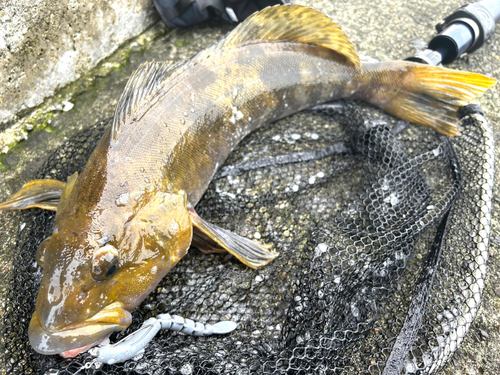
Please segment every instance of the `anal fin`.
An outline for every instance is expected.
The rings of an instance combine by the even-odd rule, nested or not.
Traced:
[[[246,265],[252,268],[258,268],[266,265],[280,254],[269,251],[269,247],[233,233],[208,222],[199,217],[193,209],[189,209],[189,213],[191,217],[193,227],[197,229],[197,232],[201,232],[205,236],[198,236],[204,244],[202,244],[203,250],[207,250],[206,245],[215,250],[220,249],[207,241],[207,237],[220,247],[233,255]],[[196,246],[197,243],[192,244]]]

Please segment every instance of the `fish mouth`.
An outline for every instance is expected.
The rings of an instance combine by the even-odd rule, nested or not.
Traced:
[[[114,332],[123,330],[129,326],[132,320],[131,314],[123,308],[123,304],[118,301],[107,306],[93,316],[83,321],[69,325],[56,331],[52,331],[45,328],[41,323],[37,312],[35,311],[30,322],[28,333],[30,343],[35,351],[41,354],[47,355],[60,354],[66,357],[76,355],[84,351],[97,344],[102,340]]]

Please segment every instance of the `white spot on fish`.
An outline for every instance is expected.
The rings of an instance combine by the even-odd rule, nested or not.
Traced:
[[[301,138],[301,135],[296,133],[295,133],[291,135],[292,139],[297,140]]]
[[[310,135],[313,140],[317,140],[319,137],[319,135],[315,133],[313,133]]]
[[[282,138],[281,137],[280,135],[276,135],[272,137],[272,140],[274,141],[278,141]]]
[[[323,178],[324,176],[324,172],[318,172],[316,176],[319,178]]]
[[[194,102],[195,98],[195,94],[193,93],[192,92],[190,98],[191,96],[191,101]]]
[[[296,192],[299,190],[299,186],[297,185],[293,185],[292,188],[293,191]]]
[[[249,122],[253,119],[249,116],[248,119]]]
[[[187,112],[183,112],[183,115],[186,116],[189,114]]]
[[[140,169],[141,172],[144,172],[145,170],[142,166]]]
[[[195,111],[194,107],[190,107],[192,108],[190,109],[193,114]]]
[[[259,232],[255,232],[254,234],[254,238],[257,239],[257,240],[261,238],[261,234]]]
[[[232,110],[232,114],[229,120],[231,124],[235,124],[237,120],[238,121],[244,118],[244,116],[242,112],[238,110],[236,106],[231,106]]]
[[[26,224],[27,223],[23,223],[20,225],[20,229],[19,230],[21,231],[25,228]]]
[[[311,184],[314,184],[316,181],[316,176],[311,176],[308,181],[310,185]]]
[[[147,183],[151,182],[150,181],[147,177],[143,180]]]
[[[129,197],[129,193],[124,193],[120,195],[119,195],[115,201],[115,204],[118,206],[123,206],[127,204]]]
[[[174,235],[178,233],[179,229],[179,225],[172,217],[172,219],[168,232],[172,235]]]
[[[256,282],[258,283],[263,281],[264,279],[261,275],[257,275],[255,278],[255,282]]]
[[[233,98],[237,98],[236,97],[238,93],[238,92],[237,88],[234,88],[233,91]]]
[[[151,274],[155,275],[157,272],[157,266],[153,266],[151,270]]]
[[[433,152],[435,156],[439,156],[440,154],[440,149],[438,148],[435,149],[431,152]]]
[[[233,115],[230,117],[233,118],[234,116],[234,120],[235,122],[240,120],[244,117],[242,112],[238,110],[239,109],[234,106],[231,106],[232,112],[233,110]],[[234,122],[231,123],[234,124]]]
[[[185,119],[183,118],[181,118],[181,124],[185,124]]]

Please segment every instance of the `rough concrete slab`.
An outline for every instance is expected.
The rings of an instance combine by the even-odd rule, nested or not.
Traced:
[[[6,0],[0,6],[0,130],[4,130],[16,120],[54,94],[56,90],[76,80],[119,47],[122,43],[139,34],[158,20],[152,1],[146,0],[77,1],[71,0],[62,1],[52,0],[46,1],[36,0],[32,1]]]
[[[20,143],[3,158],[3,169],[1,173],[0,200],[4,199],[29,179],[50,153],[68,137],[99,119],[112,116],[114,106],[129,75],[141,62],[151,60],[182,60],[219,39],[230,27],[213,23],[168,33],[160,27],[148,37],[146,42],[140,40],[132,41],[110,59],[104,62],[91,74],[84,78],[91,83],[79,82],[86,88],[74,97],[68,92],[63,100],[60,90],[50,99],[63,110],[62,102],[68,100],[75,105],[71,110],[65,112],[61,110],[52,111],[51,124],[44,119],[44,126],[29,134],[26,141]],[[305,0],[294,2],[315,6],[328,14],[341,25],[356,47],[359,53],[382,60],[403,58],[411,55],[434,35],[434,25],[451,11],[462,5],[462,1],[452,0],[441,2],[430,0],[381,0],[370,2],[359,0],[329,1],[314,1]],[[496,198],[490,252],[489,273],[482,308],[467,338],[443,373],[449,374],[500,374],[500,253],[499,202]],[[483,49],[454,63],[451,67],[459,69],[475,71],[500,78],[500,29],[494,35]],[[13,246],[16,231],[20,224],[16,214],[8,213],[0,217],[0,227],[4,229],[0,235],[0,280],[6,280],[9,275],[9,263],[12,255],[9,251]],[[497,114],[500,89],[499,84],[479,101],[489,117],[497,138],[500,127]],[[497,171],[500,158],[500,149],[497,145]]]

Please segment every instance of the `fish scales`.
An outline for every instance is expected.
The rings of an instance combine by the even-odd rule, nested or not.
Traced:
[[[354,48],[337,25],[320,12],[299,5],[286,5],[266,9],[251,16],[219,43],[182,64],[144,63],[131,77],[117,107],[113,125],[98,144],[81,175],[70,176],[66,184],[59,181],[39,180],[28,183],[8,201],[0,205],[0,209],[20,209],[39,207],[57,211],[53,235],[42,242],[37,252],[37,259],[44,271],[29,331],[30,344],[38,353],[74,356],[94,345],[113,332],[125,329],[131,322],[131,312],[186,253],[192,244],[204,251],[227,251],[253,269],[265,265],[279,255],[267,247],[204,221],[194,209],[216,171],[239,141],[258,127],[319,103],[342,98],[360,99],[378,106],[391,114],[450,135],[458,135],[456,114],[458,107],[480,95],[496,81],[474,73],[460,72],[406,62],[360,63]]]
[[[344,96],[346,83],[350,81],[355,69],[332,61],[328,50],[315,46],[306,46],[290,43],[272,43],[264,45],[252,45],[217,53],[180,74],[172,85],[167,82],[163,90],[166,94],[137,121],[132,120],[124,124],[115,140],[107,136],[98,147],[92,162],[109,164],[95,169],[102,170],[106,177],[107,185],[101,185],[102,191],[92,196],[99,201],[87,203],[104,207],[100,221],[111,222],[117,211],[123,212],[123,207],[113,208],[111,204],[121,195],[159,188],[168,191],[185,190],[190,204],[195,205],[201,197],[216,171],[239,141],[249,133],[270,120],[278,119],[318,103]],[[84,182],[87,178],[86,172],[93,174],[88,168],[81,177]],[[126,162],[127,168],[120,167]]]
[[[270,120],[278,119],[313,105],[342,95],[341,90],[333,91],[332,87],[342,87],[341,82],[350,78],[346,68],[327,58],[325,50],[313,46],[306,48],[296,48],[292,45],[269,44],[264,46],[252,45],[213,56],[204,64],[197,64],[192,74],[186,79],[193,83],[185,84],[196,93],[193,113],[189,112],[193,105],[190,101],[190,95],[187,91],[176,115],[182,119],[187,112],[183,138],[170,152],[175,156],[163,164],[163,186],[168,189],[181,189],[187,192],[189,203],[196,204],[201,197],[217,168],[222,164],[236,144],[249,133]],[[209,82],[201,82],[202,90],[198,89],[198,80],[205,80],[203,72],[207,70],[215,74],[207,74]],[[174,115],[171,120],[181,123]],[[340,74],[330,74],[336,69]],[[190,176],[197,176],[195,183]]]

